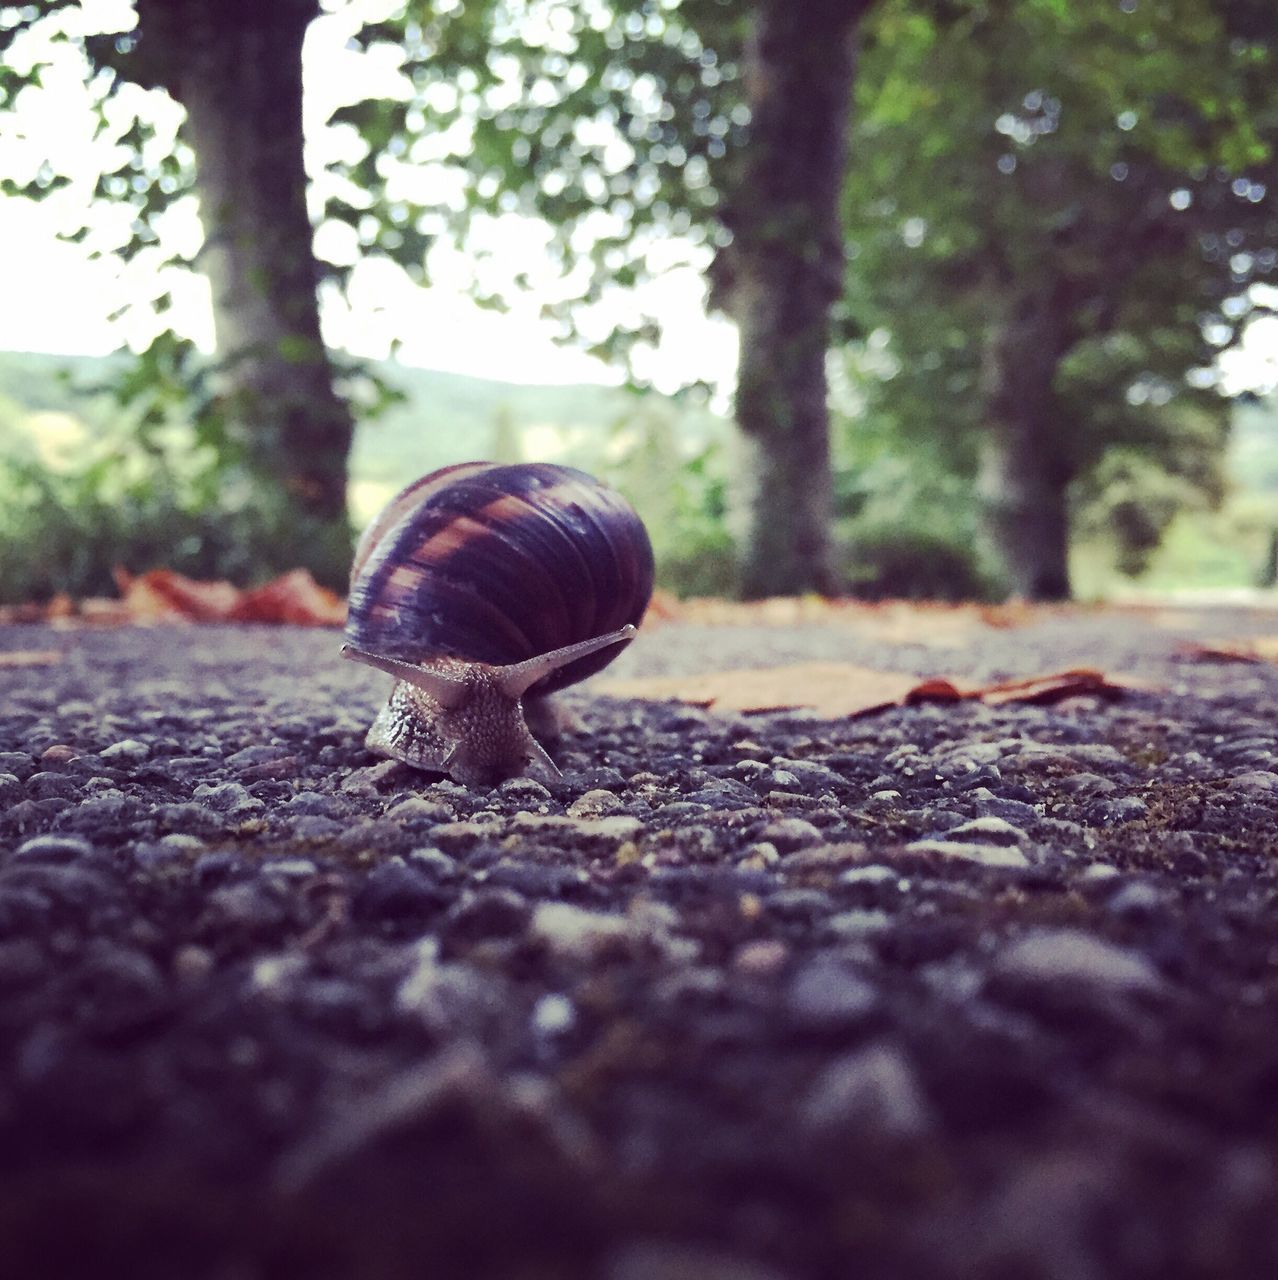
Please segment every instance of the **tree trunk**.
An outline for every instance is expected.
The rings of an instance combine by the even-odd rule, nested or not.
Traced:
[[[747,597],[837,590],[830,549],[832,498],[825,362],[830,336],[830,309],[843,290],[843,254],[839,203],[846,165],[846,135],[854,70],[854,33],[869,0],[757,0],[747,85],[752,115],[750,144],[725,218],[734,235],[728,266],[727,305],[738,324],[741,348],[736,403],[736,419],[751,447],[751,504],[741,588]]]
[[[159,78],[187,111],[186,137],[196,154],[196,185],[207,237],[200,263],[211,280],[218,348],[231,414],[252,470],[277,508],[278,536],[272,549],[335,585],[346,576],[350,553],[346,500],[346,469],[352,434],[352,415],[334,390],[330,363],[321,337],[317,292],[319,278],[307,205],[303,145],[301,49],[307,26],[319,12],[318,0],[224,0],[216,6],[197,0],[139,0],[139,27]]]
[[[1053,302],[1022,310],[1008,323],[993,326],[987,338],[984,377],[988,423],[981,479],[988,529],[1013,593],[1030,601],[1066,600],[1071,594],[1068,559],[1070,529],[1068,491],[1073,475],[1053,385],[1060,358],[1067,346]]]

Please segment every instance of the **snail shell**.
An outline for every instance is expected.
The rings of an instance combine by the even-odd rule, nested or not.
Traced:
[[[422,768],[449,772],[461,782],[489,782],[554,765],[529,729],[524,709],[545,734],[545,695],[590,676],[614,658],[641,620],[652,592],[653,562],[650,542],[640,518],[620,494],[583,472],[554,464],[505,465],[477,461],[448,467],[419,479],[394,498],[360,538],[351,575],[345,655],[388,671],[399,679],[366,739],[370,749]]]

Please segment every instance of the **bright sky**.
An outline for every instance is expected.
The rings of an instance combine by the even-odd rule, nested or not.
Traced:
[[[0,123],[0,170],[18,174],[51,156],[82,180],[38,205],[18,198],[0,198],[0,277],[6,304],[0,308],[0,349],[74,354],[107,352],[128,341],[145,343],[154,324],[139,310],[111,319],[122,306],[161,289],[152,255],[143,253],[128,266],[111,256],[92,261],[86,248],[57,239],[59,230],[75,225],[100,154],[78,57],[66,46],[44,77],[45,89],[27,91],[20,99],[16,132]],[[328,342],[360,356],[385,357],[394,338],[403,340],[399,358],[408,364],[521,383],[610,382],[618,375],[593,357],[554,342],[555,327],[538,313],[554,287],[554,268],[541,250],[545,229],[529,219],[510,217],[489,226],[484,234],[498,276],[529,272],[536,288],[506,315],[485,311],[466,298],[465,286],[473,264],[439,245],[430,258],[431,288],[421,288],[388,262],[357,265],[346,298],[325,297],[322,317]],[[659,319],[665,332],[662,344],[637,369],[665,391],[702,378],[727,389],[735,373],[736,330],[722,318],[706,316],[696,250],[687,246],[682,266],[676,244],[671,267],[641,293],[610,304]],[[395,69],[345,47],[356,22],[347,8],[313,23],[305,53],[308,165],[316,176],[343,145],[342,132],[323,125],[334,106],[362,97],[362,90],[385,91]],[[1222,377],[1230,390],[1278,386],[1278,318],[1252,322],[1244,344],[1221,357]],[[213,330],[208,286],[201,277],[186,272],[166,277],[175,297],[174,324],[211,351]],[[193,250],[201,232],[193,198],[180,200],[161,227],[165,242]],[[171,133],[180,122],[181,111],[161,96],[127,89],[122,106],[146,97],[146,111]],[[101,30],[131,26],[128,0],[85,0]],[[96,213],[92,236],[105,246],[122,236],[119,208]],[[332,224],[319,232],[318,246],[326,253],[343,253],[343,231]],[[447,183],[424,175],[417,199],[447,199]]]
[[[511,216],[483,232],[494,276],[530,271],[537,288],[503,315],[476,306],[465,294],[471,263],[440,245],[430,257],[431,288],[421,288],[388,261],[358,264],[345,299],[333,294],[324,298],[323,323],[329,344],[363,356],[386,356],[395,337],[402,339],[399,358],[407,364],[521,383],[616,382],[619,374],[591,356],[555,342],[556,326],[539,314],[553,287],[554,268],[542,249],[546,230],[533,220]],[[58,231],[74,225],[88,195],[82,183],[39,204],[16,198],[0,198],[0,275],[9,304],[0,308],[0,349],[78,354],[106,353],[128,340],[145,343],[152,327],[142,313],[110,319],[127,302],[159,292],[160,278],[145,253],[128,266],[111,256],[92,261],[87,248],[58,240]],[[668,391],[698,379],[730,384],[736,362],[736,331],[724,319],[705,315],[703,281],[694,266],[674,264],[639,296],[616,305],[660,320],[665,336],[660,349],[638,362],[638,372]],[[44,76],[45,90],[28,91],[19,104],[18,135],[0,132],[0,168],[9,173],[57,155],[59,165],[90,180],[100,155],[78,58],[66,48]],[[384,92],[395,70],[345,47],[356,24],[347,10],[312,23],[305,52],[308,165],[314,175],[343,147],[342,132],[324,127],[333,107],[360,98],[362,89]],[[214,344],[208,285],[200,276],[170,273],[165,280],[175,292],[174,326],[210,351]],[[193,199],[179,201],[161,231],[166,243],[191,248],[199,243],[200,229]],[[127,0],[87,0],[104,29],[129,25]],[[149,94],[146,112],[172,130],[181,111]],[[332,224],[320,230],[318,245],[327,253],[342,254],[344,229]],[[104,245],[119,231],[106,210],[95,216],[94,235]],[[446,199],[444,189],[413,194]]]

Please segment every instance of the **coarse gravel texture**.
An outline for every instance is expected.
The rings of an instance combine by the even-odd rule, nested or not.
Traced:
[[[780,1280],[830,1276],[1081,1280],[1278,1275],[1278,668],[1187,659],[1177,648],[1188,637],[1278,630],[1273,615],[1065,611],[1024,629],[980,631],[962,646],[889,645],[844,628],[653,627],[612,669],[628,675],[834,657],[918,674],[1021,675],[1084,663],[1157,681],[1160,689],[1039,706],[924,705],[832,722],[810,712],[720,716],[692,707],[569,695],[590,727],[558,747],[563,779],[472,790],[368,756],[361,743],[386,677],[336,660],[336,634],[288,629],[0,630],[0,649],[62,649],[56,666],[0,669],[0,1277],[495,1277],[501,1280]]]

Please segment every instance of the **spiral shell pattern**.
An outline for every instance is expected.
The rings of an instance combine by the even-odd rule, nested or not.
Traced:
[[[414,481],[388,504],[361,538],[352,570],[346,637],[358,648],[420,664],[445,655],[498,666],[517,662],[641,621],[653,588],[653,557],[649,538],[640,518],[620,494],[578,469],[543,463],[507,465],[476,461],[447,467]],[[588,656],[556,672],[534,689],[539,695],[575,683],[605,666],[618,651],[615,647]]]

